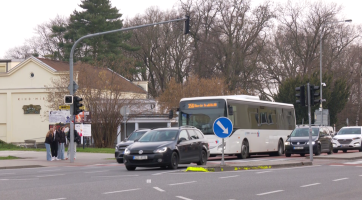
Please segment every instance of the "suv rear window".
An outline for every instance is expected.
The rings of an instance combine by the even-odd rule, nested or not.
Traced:
[[[361,133],[361,128],[343,128],[336,134],[339,135],[349,135],[351,134],[356,135],[360,135]]]

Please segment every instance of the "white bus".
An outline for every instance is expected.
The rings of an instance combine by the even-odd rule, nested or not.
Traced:
[[[229,137],[224,139],[225,143],[224,152],[227,155],[235,155],[239,158],[246,158],[253,154],[261,154],[280,155],[284,154],[284,143],[289,135],[296,126],[294,105],[290,104],[262,101],[257,96],[239,95],[231,96],[218,96],[204,97],[184,98],[180,100],[179,115],[179,126],[193,126],[201,130],[209,142],[210,152],[211,156],[221,155],[222,149],[222,140],[217,137],[213,132],[213,124],[216,119],[220,117],[227,117],[233,122],[233,132]]]

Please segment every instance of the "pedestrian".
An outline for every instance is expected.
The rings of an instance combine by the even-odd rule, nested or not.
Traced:
[[[51,146],[52,160],[60,160],[57,158],[58,146],[58,136],[57,136],[59,131],[58,131],[55,129],[54,128],[53,135]]]
[[[58,153],[58,158],[59,160],[63,160],[65,159],[64,156],[64,146],[66,141],[65,136],[65,127],[61,127],[59,130],[58,135],[58,151],[57,155]]]
[[[52,161],[51,151],[50,146],[52,142],[53,136],[53,128],[50,128],[46,135],[45,141],[46,153],[46,158],[48,161]]]
[[[80,137],[77,131],[75,129],[74,132],[74,144],[75,142],[74,147],[74,159],[76,159],[76,150],[77,144],[81,143],[80,142]],[[70,132],[69,130],[67,137],[68,143],[68,147],[67,156],[66,160],[68,160],[70,151]]]

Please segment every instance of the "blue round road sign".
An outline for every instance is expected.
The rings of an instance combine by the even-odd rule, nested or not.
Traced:
[[[233,130],[233,125],[229,118],[223,117],[221,117],[216,119],[213,125],[213,128],[214,134],[220,138],[225,138],[231,135],[231,134]]]

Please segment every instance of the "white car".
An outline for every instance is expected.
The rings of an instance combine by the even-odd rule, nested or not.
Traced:
[[[353,126],[349,127],[344,127],[340,129],[338,133],[334,136],[332,141],[333,145],[333,152],[337,154],[338,150],[343,150],[344,154],[345,152],[346,154],[347,150],[359,150],[359,152],[362,152],[362,145],[361,147],[362,141],[362,136],[361,131],[362,127],[360,126]]]

